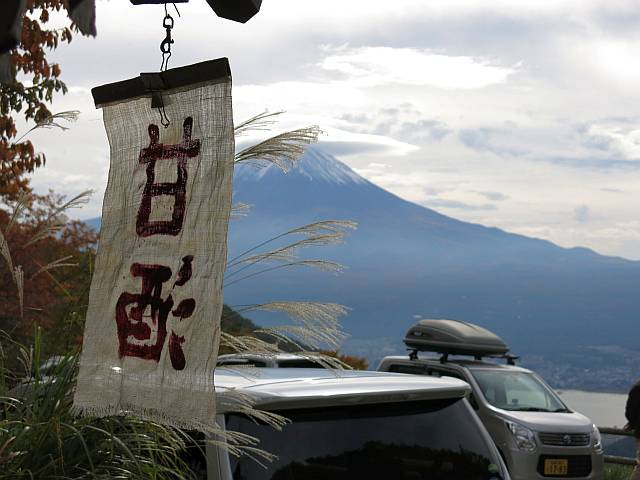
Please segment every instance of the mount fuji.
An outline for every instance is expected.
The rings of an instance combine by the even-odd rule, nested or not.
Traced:
[[[402,339],[407,328],[419,318],[455,318],[477,323],[498,333],[517,351],[545,354],[573,349],[577,346],[613,346],[639,350],[636,333],[640,300],[640,262],[600,255],[586,248],[563,248],[547,241],[509,233],[499,229],[460,221],[402,199],[364,179],[342,162],[315,147],[308,149],[296,168],[286,174],[273,166],[258,170],[250,166],[237,166],[234,181],[234,201],[252,205],[249,216],[231,221],[229,236],[230,257],[292,228],[320,220],[353,220],[359,224],[358,230],[350,234],[343,245],[319,248],[304,255],[340,262],[348,267],[341,275],[281,269],[242,281],[225,289],[225,301],[231,305],[276,300],[311,300],[337,302],[352,308],[341,324],[352,337],[345,348],[375,361],[384,351],[402,351]],[[269,324],[273,320],[267,316],[256,319]]]
[[[309,148],[296,167],[286,174],[273,165],[263,169],[237,165],[234,180],[234,202],[252,205],[249,215],[231,221],[229,231],[229,259],[292,228],[322,220],[351,220],[359,223],[358,229],[348,235],[344,244],[320,247],[301,252],[301,256],[337,261],[347,267],[341,275],[305,270],[279,269],[225,286],[225,303],[233,306],[277,300],[304,300],[342,303],[351,309],[341,324],[351,336],[342,351],[367,357],[372,367],[385,354],[404,352],[402,339],[409,326],[420,318],[453,318],[480,324],[504,338],[514,352],[545,359],[549,376],[564,364],[579,365],[579,370],[563,371],[557,384],[574,375],[592,376],[594,363],[599,361],[604,377],[613,378],[611,367],[627,363],[614,386],[599,384],[592,388],[620,389],[630,377],[640,376],[640,346],[638,342],[640,299],[640,262],[604,256],[585,248],[562,248],[548,241],[512,234],[496,228],[463,222],[402,199],[363,178],[340,161],[316,147]],[[251,315],[260,325],[282,322],[272,315]],[[100,219],[88,222],[96,227]]]

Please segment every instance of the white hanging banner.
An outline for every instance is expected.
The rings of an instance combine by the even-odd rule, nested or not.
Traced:
[[[227,252],[226,237],[231,205],[234,146],[230,72],[227,59],[219,59],[94,88],[93,93],[96,105],[102,108],[110,149],[110,171],[104,199],[99,245],[92,282],[74,408],[81,413],[100,416],[127,413],[187,428],[203,429],[214,424],[215,402],[213,376],[217,355],[222,304],[222,284]]]

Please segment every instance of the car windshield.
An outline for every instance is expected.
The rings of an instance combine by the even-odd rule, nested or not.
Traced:
[[[471,410],[463,399],[425,402],[406,402],[395,404],[363,405],[350,407],[314,409],[278,412],[293,421],[280,431],[264,425],[259,425],[243,416],[231,415],[227,417],[226,429],[244,433],[260,439],[259,447],[278,456],[264,467],[248,457],[231,458],[231,470],[234,480],[351,480],[359,477],[374,480],[484,480],[501,477],[491,473],[499,470],[495,451],[489,447]]]
[[[556,394],[533,374],[528,372],[497,370],[488,370],[473,369],[472,373],[480,387],[485,398],[491,405],[504,410],[517,411],[564,412],[569,411]]]

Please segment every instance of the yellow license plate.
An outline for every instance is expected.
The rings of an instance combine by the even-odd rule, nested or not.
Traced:
[[[544,475],[568,475],[568,459],[545,459],[544,466]]]

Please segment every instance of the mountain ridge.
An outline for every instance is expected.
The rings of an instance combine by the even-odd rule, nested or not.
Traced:
[[[239,174],[234,183],[235,200],[254,205],[249,217],[230,223],[229,250],[238,251],[291,228],[323,219],[345,219],[359,222],[359,230],[349,235],[344,245],[326,248],[313,254],[348,265],[341,277],[327,277],[317,273],[282,271],[264,281],[257,279],[224,291],[230,302],[246,303],[246,291],[259,301],[275,298],[310,299],[337,301],[353,308],[343,324],[355,341],[397,338],[396,347],[402,352],[401,337],[416,318],[456,318],[477,323],[495,331],[519,349],[538,352],[565,349],[575,344],[594,345],[612,344],[636,347],[627,334],[634,325],[636,311],[640,306],[632,287],[640,282],[640,262],[619,257],[605,256],[585,247],[563,248],[549,241],[512,233],[493,227],[461,221],[400,198],[368,181],[332,183],[325,177],[315,180],[295,169],[285,175],[273,168],[259,178]],[[359,175],[331,156],[316,149],[311,149],[300,162],[302,172],[309,173],[308,163],[321,160],[323,172],[333,163],[351,175]],[[612,326],[603,335],[602,325]]]
[[[422,216],[427,215],[430,220],[438,221],[439,226],[471,228],[477,233],[483,235],[490,235],[495,234],[512,238],[518,238],[527,242],[532,242],[555,248],[561,251],[594,256],[612,261],[632,262],[636,261],[619,257],[602,255],[587,247],[582,246],[570,247],[561,247],[548,240],[510,232],[500,228],[459,220],[418,204],[411,202],[381,188],[360,176],[349,167],[333,157],[315,148],[311,147],[296,167],[285,175],[276,167],[272,165],[261,170],[247,165],[241,165],[236,168],[235,186],[236,199],[243,201],[241,197],[243,188],[247,187],[250,183],[264,181],[287,185],[287,191],[291,193],[291,187],[301,180],[313,183],[321,183],[346,186],[350,183],[356,186],[376,190],[379,196],[387,196],[386,201],[393,201],[413,210],[412,215]],[[332,167],[342,173],[338,182],[327,181],[332,177],[326,173]],[[263,212],[266,208],[260,208],[268,199],[256,197],[259,214]],[[309,166],[319,162],[323,165],[321,170]],[[297,202],[293,208],[299,208]]]
[[[342,303],[352,308],[341,324],[353,339],[346,344],[345,352],[368,356],[372,366],[382,353],[405,351],[401,341],[407,328],[419,318],[455,318],[479,324],[501,335],[516,351],[549,354],[568,351],[576,346],[615,345],[638,350],[633,334],[640,302],[634,285],[640,284],[640,262],[619,257],[604,256],[584,247],[563,248],[549,241],[512,233],[493,227],[461,221],[400,198],[363,178],[343,163],[317,148],[309,148],[296,168],[285,174],[273,166],[258,171],[250,165],[237,165],[234,180],[234,201],[253,205],[249,216],[231,221],[229,231],[229,258],[290,229],[321,220],[352,220],[359,223],[358,230],[348,235],[344,244],[300,253],[304,258],[325,258],[348,266],[342,275],[334,276],[312,271],[282,269],[246,280],[225,288],[225,301],[231,305],[280,300],[310,300]],[[282,319],[266,314],[253,317],[259,324],[278,324]]]

